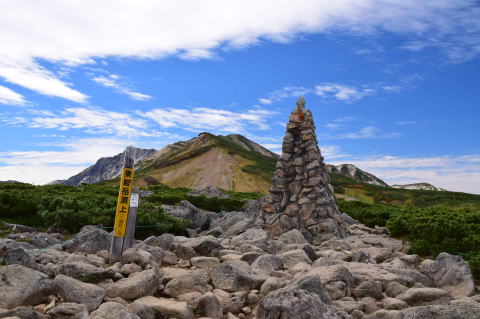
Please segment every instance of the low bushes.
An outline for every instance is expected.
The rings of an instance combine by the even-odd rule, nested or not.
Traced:
[[[477,278],[480,276],[480,211],[476,211],[467,209],[457,210],[442,208],[425,208],[403,207],[368,204],[355,201],[349,202],[339,200],[339,207],[341,211],[346,213],[370,227],[379,226],[386,226],[393,237],[407,238],[411,245],[410,252],[425,256],[430,256],[434,257],[441,252],[446,252],[460,255],[469,262],[472,269]]]

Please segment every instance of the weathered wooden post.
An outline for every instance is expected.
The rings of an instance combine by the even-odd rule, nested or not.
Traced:
[[[125,238],[124,239],[123,250],[133,247],[134,242],[135,228],[136,222],[137,210],[139,206],[140,191],[138,188],[134,187],[131,194],[129,211],[128,212],[128,216],[126,230]]]
[[[125,247],[125,239],[127,232],[127,224],[129,219],[130,201],[132,192],[134,171],[134,164],[135,148],[131,147],[127,147],[124,153],[124,162],[120,180],[119,193],[117,203],[115,220],[114,225],[114,231],[110,253],[109,263],[111,264],[119,260]],[[133,230],[135,227],[135,216],[133,219]],[[133,244],[133,232],[131,236],[132,237],[131,241]],[[138,196],[137,198],[137,208],[138,206]],[[134,212],[136,216],[136,207]]]

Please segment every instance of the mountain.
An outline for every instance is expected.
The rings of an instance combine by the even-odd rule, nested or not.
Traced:
[[[90,184],[114,178],[120,175],[123,164],[123,152],[113,157],[105,157],[101,158],[93,165],[87,168],[81,172],[65,180],[59,180],[49,183],[52,184],[77,185],[84,183]],[[145,149],[135,148],[134,162],[136,163],[150,156],[157,151],[153,149]]]
[[[369,184],[386,187],[388,187],[388,185],[380,179],[373,175],[360,169],[355,166],[351,164],[343,164],[335,166],[327,164],[327,171],[330,173],[334,173],[348,177],[354,180]]]
[[[423,190],[441,191],[445,191],[445,189],[440,188],[433,185],[425,182],[420,182],[422,183],[417,183],[401,185],[392,185],[391,187],[400,189],[404,189]]]
[[[148,186],[162,183],[171,187],[184,187],[196,189],[212,186],[230,190],[245,192],[257,192],[266,193],[271,184],[274,170],[279,156],[260,145],[238,134],[223,136],[204,132],[189,140],[177,142],[166,146],[160,150],[148,149],[136,149],[136,166],[135,178],[137,186]],[[101,158],[92,166],[64,181],[56,181],[51,183],[71,185],[78,185],[82,183],[93,183],[116,184],[122,167],[123,153],[111,157]],[[365,172],[351,164],[343,164],[338,166],[326,165],[332,178],[338,175],[343,175],[359,182],[382,186],[389,186],[370,173]]]

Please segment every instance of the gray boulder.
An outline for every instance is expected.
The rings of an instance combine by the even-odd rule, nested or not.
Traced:
[[[14,265],[12,264],[22,265],[29,268],[33,269],[37,269],[37,264],[33,255],[29,253],[28,253],[22,248],[16,248],[6,252],[3,256],[3,262],[7,265]]]
[[[51,246],[60,242],[63,238],[62,234],[57,233],[47,234],[48,233],[38,232],[33,233],[29,232],[24,233],[17,233],[11,234],[7,237],[16,240],[26,241],[27,242],[38,248],[45,248]]]
[[[354,290],[353,288],[352,292],[353,296],[360,298],[367,297],[372,297],[376,299],[381,299],[383,298],[382,289],[382,283],[379,281],[369,280],[361,282]]]
[[[198,310],[206,316],[213,319],[219,319],[223,318],[223,314],[221,305],[217,297],[213,293],[209,292],[208,292],[201,296],[199,300],[199,305]]]
[[[138,301],[135,301],[130,304],[127,307],[130,311],[138,316],[142,319],[155,319],[155,314],[153,310],[148,306]]]
[[[112,234],[105,231],[99,228],[92,226],[86,226],[81,229],[81,231],[74,236],[68,241],[63,244],[64,250],[71,252],[82,252],[92,254],[94,254],[102,250],[109,250],[111,245]]]
[[[163,292],[165,294],[173,297],[177,297],[182,294],[193,292],[205,293],[208,289],[207,277],[205,276],[203,271],[197,270],[199,271],[191,271],[182,276],[177,277],[168,282]]]
[[[52,291],[52,282],[46,274],[33,270],[21,265],[8,265],[6,266],[0,267],[0,307],[7,308],[12,308],[25,305],[35,305],[43,301]]]
[[[23,306],[21,306],[10,310],[4,311],[3,312],[1,308],[0,310],[0,318],[11,319],[19,319],[17,318],[24,319],[50,319],[50,317],[44,315],[31,309],[31,308]]]
[[[152,294],[158,290],[159,284],[159,278],[154,269],[149,269],[151,270],[146,270],[132,274],[130,277],[122,279],[116,282],[102,285],[106,291],[106,296],[110,298],[120,297],[128,300],[132,300],[146,295]]]
[[[182,200],[177,206],[167,205],[161,205],[162,210],[174,217],[179,218],[185,219],[189,220],[188,228],[196,229],[207,230],[214,219],[217,218],[217,214],[213,212],[203,210],[196,207],[187,200]]]
[[[480,306],[473,304],[464,304],[454,305],[450,304],[448,305],[433,305],[413,307],[400,310],[393,310],[389,311],[385,310],[379,310],[369,315],[364,317],[364,319],[476,319],[480,318]]]
[[[252,270],[260,270],[265,271],[269,273],[273,271],[281,270],[283,267],[283,260],[275,255],[274,255],[267,254],[259,256],[251,265]]]
[[[434,286],[447,291],[453,296],[457,298],[474,295],[475,291],[475,287],[472,273],[468,263],[463,260],[462,257],[441,252],[427,270]]]
[[[156,298],[152,296],[147,296],[136,300],[146,305],[155,311],[155,312],[160,314],[160,318],[167,318],[190,319],[194,318],[193,312],[189,305],[185,302],[179,302],[172,299],[162,298]]]
[[[300,244],[309,243],[298,229],[293,229],[289,231],[284,233],[277,238],[278,240],[282,241],[286,244]]]
[[[255,245],[260,242],[263,243],[267,241],[268,239],[268,233],[265,231],[261,229],[249,229],[243,233],[232,238],[231,241],[231,245],[235,246],[239,246],[245,244],[250,244]]]
[[[436,304],[446,304],[454,299],[449,293],[441,289],[435,288],[412,288],[395,297],[398,299],[404,301],[411,306],[435,305]]]
[[[120,319],[118,318],[125,319],[141,319],[140,317],[134,314],[127,308],[123,305],[117,302],[107,302],[102,304],[99,308],[90,314],[90,319]]]
[[[268,294],[259,304],[256,317],[258,319],[298,319],[344,319],[351,318],[348,314],[337,309],[332,303],[328,295],[322,285],[319,276],[311,276],[302,279],[286,287],[274,291]]]
[[[133,262],[143,267],[147,266],[148,265],[156,266],[158,265],[157,260],[151,253],[145,250],[141,249],[133,248],[133,247],[125,250],[122,254],[119,261],[123,264],[127,264]],[[160,260],[161,262],[161,257]]]
[[[87,309],[84,305],[76,303],[65,302],[58,305],[48,311],[48,315],[54,319],[90,319],[89,314]]]
[[[95,310],[101,304],[103,299],[105,295],[105,290],[102,288],[93,284],[85,283],[64,275],[59,275],[55,277],[53,282],[53,286],[59,296],[63,298],[66,301],[75,303],[82,304],[86,307],[89,312]]]
[[[56,275],[62,274],[79,280],[85,282],[95,283],[110,278],[112,278],[115,273],[112,269],[108,269],[100,268],[88,263],[84,262],[66,262],[68,263],[63,263],[57,266],[55,273]]]
[[[231,198],[231,195],[225,194],[218,188],[213,186],[208,186],[202,189],[196,189],[191,191],[187,193],[187,195],[196,196],[202,196],[202,195],[208,198],[216,197],[221,198]]]
[[[214,287],[232,292],[243,291],[248,291],[252,289],[256,289],[260,287],[264,280],[255,275],[250,269],[249,265],[242,261],[237,260],[235,261],[228,261],[220,264],[208,270]]]

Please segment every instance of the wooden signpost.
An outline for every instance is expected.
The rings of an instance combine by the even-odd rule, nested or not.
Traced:
[[[139,202],[139,189],[133,188],[134,166],[134,158],[135,148],[128,146],[124,153],[124,162],[120,182],[114,226],[114,231],[110,253],[109,263],[111,264],[119,260],[124,250],[133,246],[136,217],[136,214]]]

